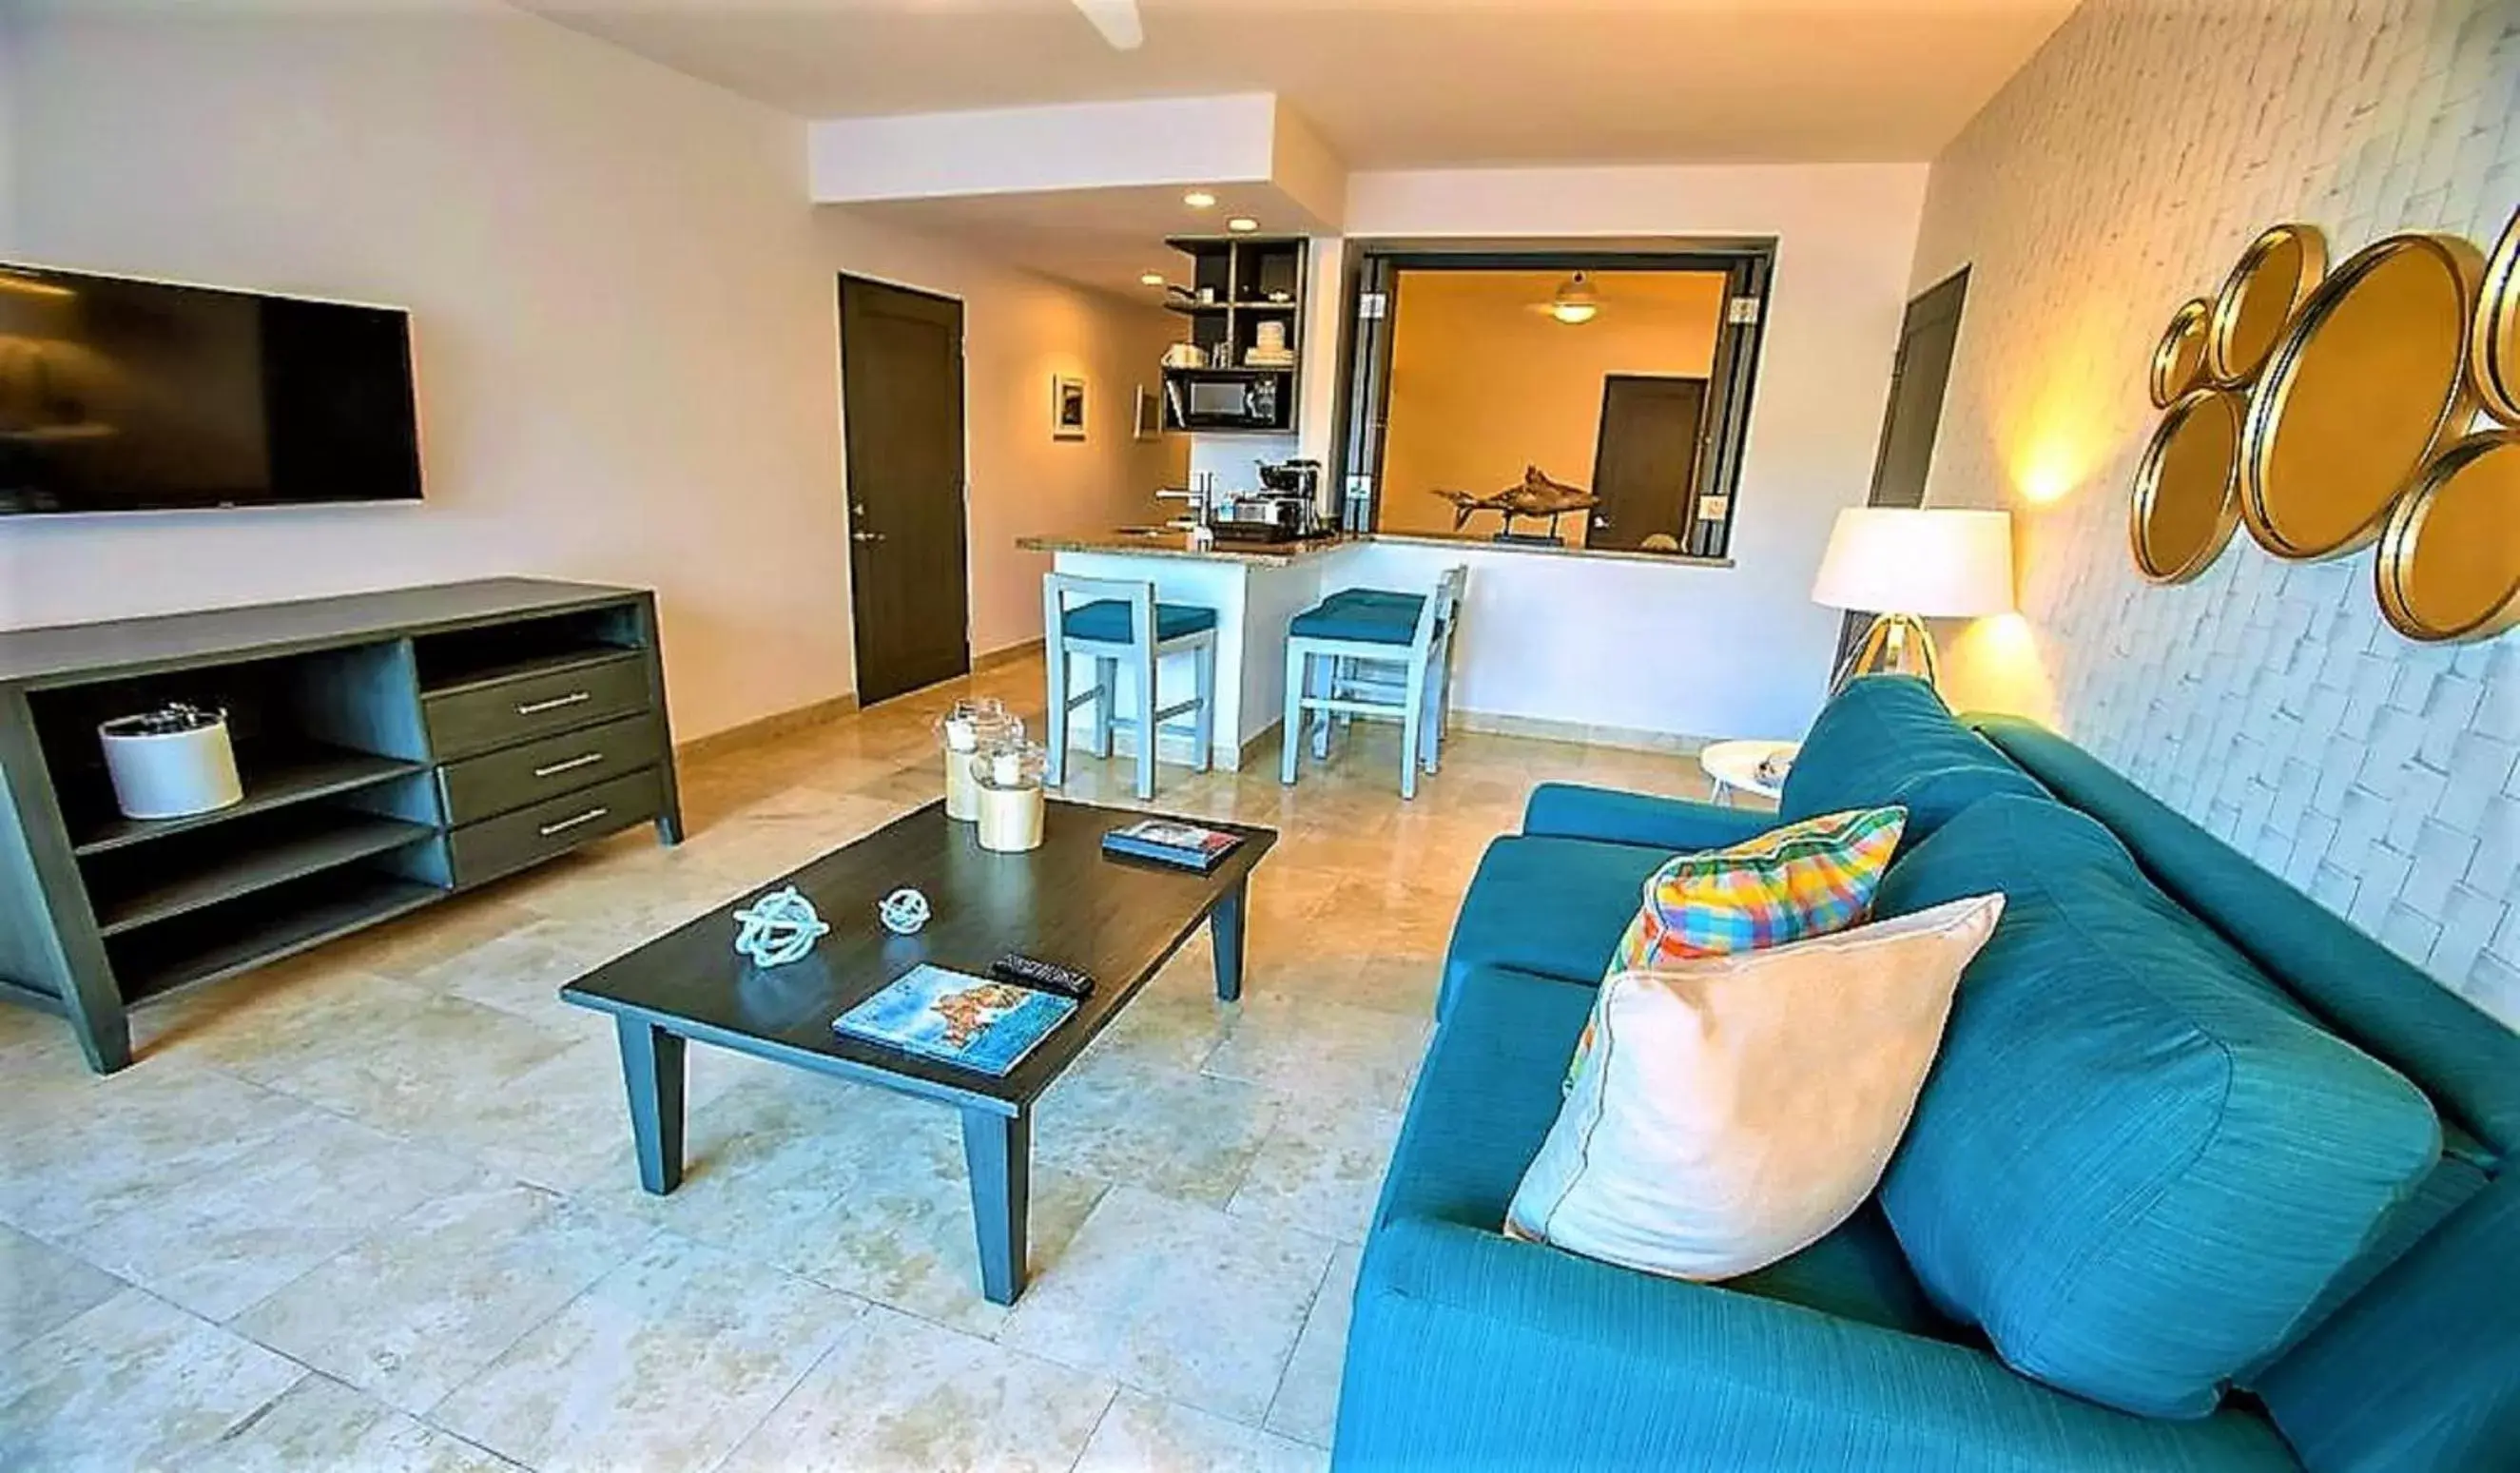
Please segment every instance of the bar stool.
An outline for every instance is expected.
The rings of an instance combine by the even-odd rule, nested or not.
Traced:
[[[1094,707],[1091,753],[1102,758],[1111,754],[1113,728],[1126,725],[1140,734],[1135,791],[1139,800],[1152,799],[1159,730],[1163,722],[1192,711],[1194,771],[1210,769],[1213,728],[1217,613],[1213,608],[1156,603],[1153,583],[1051,573],[1044,580],[1049,726],[1046,781],[1055,787],[1064,782],[1069,713],[1090,701]],[[1159,656],[1180,652],[1193,655],[1193,698],[1157,709],[1157,677]],[[1124,659],[1133,673],[1138,708],[1132,716],[1116,716],[1118,674]],[[1082,692],[1069,693],[1069,660],[1079,654],[1096,660],[1096,682]]]
[[[1315,718],[1309,736],[1316,760],[1327,759],[1331,723],[1358,715],[1398,718],[1402,728],[1401,795],[1414,800],[1420,765],[1428,775],[1438,771],[1449,682],[1451,640],[1467,572],[1465,564],[1445,570],[1431,597],[1372,589],[1344,590],[1295,617],[1289,627],[1281,781],[1295,783],[1308,712]]]

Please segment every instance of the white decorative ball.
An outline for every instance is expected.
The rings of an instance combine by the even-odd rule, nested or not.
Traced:
[[[878,916],[885,928],[896,934],[909,935],[922,930],[931,917],[932,912],[926,897],[915,888],[905,887],[888,894],[878,905]]]
[[[777,966],[799,960],[811,952],[816,941],[832,928],[817,915],[813,907],[793,885],[760,897],[748,907],[734,913],[740,928],[734,948],[761,967]]]

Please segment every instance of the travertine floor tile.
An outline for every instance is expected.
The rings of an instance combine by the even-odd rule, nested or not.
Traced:
[[[1400,1114],[1334,1099],[1298,1098],[1287,1101],[1226,1210],[1234,1217],[1276,1224],[1349,1242],[1361,1242],[1371,1220],[1401,1121]]]
[[[740,1442],[848,1328],[865,1307],[858,1302],[721,1250],[664,1234],[585,1292],[435,1407],[429,1420],[510,1458],[549,1473],[585,1469],[711,1467]]]
[[[0,1465],[13,1469],[80,1470],[118,1473],[137,1468],[182,1468],[306,1374],[293,1362],[134,1288],[116,1296],[0,1359]]]
[[[878,1307],[867,1312],[722,1466],[722,1473],[779,1473],[809,1468],[861,1470],[865,1473],[1063,1473],[1072,1466],[1114,1393],[1111,1382]]]
[[[231,1328],[405,1410],[423,1413],[644,1244],[653,1229],[524,1184],[480,1185],[432,1198],[236,1317]]]
[[[1354,1294],[1362,1254],[1356,1246],[1344,1246],[1333,1255],[1264,1423],[1272,1431],[1317,1447],[1328,1448],[1331,1442]]]
[[[1404,1015],[1335,1004],[1296,1001],[1279,995],[1248,997],[1231,1032],[1201,1066],[1206,1074],[1257,1084],[1282,1094],[1324,1100],[1357,1100],[1384,1109],[1400,1108],[1430,1031],[1429,1022]]]
[[[1029,1286],[1000,1337],[1003,1342],[1084,1369],[1111,1375],[1127,1385],[1255,1425],[1264,1415],[1332,1246],[1327,1239],[1230,1218],[1221,1213],[1122,1185],[1108,1193],[1078,1232],[1058,1266]]]
[[[1221,1207],[1232,1198],[1280,1115],[1277,1097],[1251,1085],[1150,1064],[1120,1051],[1099,1051],[1074,1065],[1040,1102],[1033,1126],[1035,1161],[1108,1181],[1131,1183],[1178,1198]]]
[[[133,1210],[159,1210],[180,1200],[185,1184],[240,1157],[251,1154],[320,1116],[297,1101],[221,1074],[166,1060],[101,1079],[89,1075],[74,1053],[50,1070],[10,1080],[9,1128],[0,1134],[0,1219],[56,1243],[83,1237],[103,1222]]]
[[[78,1251],[120,1276],[206,1318],[224,1321],[428,1198],[476,1177],[471,1164],[406,1145],[348,1122],[318,1115],[288,1134],[169,1194],[106,1221],[77,1240]]]
[[[124,1286],[120,1280],[73,1256],[51,1247],[11,1228],[0,1227],[0,1354],[55,1328],[118,1293]]]
[[[510,1473],[517,1465],[397,1411],[325,1376],[310,1374],[182,1466],[193,1473],[296,1473],[319,1469],[357,1473]]]
[[[1111,1405],[1073,1473],[1321,1473],[1328,1468],[1327,1452],[1276,1435],[1131,1390],[1122,1390]]]

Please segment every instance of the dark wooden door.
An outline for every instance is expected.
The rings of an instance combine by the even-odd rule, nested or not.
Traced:
[[[1967,271],[1963,270],[1912,300],[1904,317],[1868,506],[1914,509],[1922,505],[1966,290]],[[1836,663],[1841,667],[1871,621],[1870,612],[1849,612],[1844,618]]]
[[[857,692],[864,705],[968,673],[966,481],[961,302],[846,275],[839,278],[843,407]]]
[[[1605,377],[1593,489],[1601,504],[1592,512],[1588,547],[1638,551],[1652,537],[1654,549],[1677,552],[1685,545],[1693,518],[1696,473],[1708,385],[1704,379],[1614,375]]]

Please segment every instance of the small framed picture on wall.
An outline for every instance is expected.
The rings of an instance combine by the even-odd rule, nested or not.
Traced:
[[[1164,430],[1162,399],[1157,389],[1142,382],[1135,388],[1135,407],[1133,438],[1142,442],[1158,440]]]
[[[1054,376],[1052,406],[1052,434],[1055,439],[1082,440],[1087,437],[1087,382],[1082,377]]]

